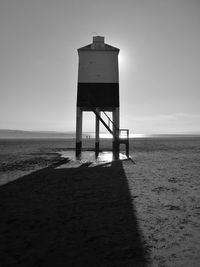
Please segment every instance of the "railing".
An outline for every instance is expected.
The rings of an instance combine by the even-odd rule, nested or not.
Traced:
[[[117,130],[119,131],[119,139],[124,139],[122,140],[129,139],[129,129],[121,129]]]
[[[110,127],[110,123],[112,123],[112,125],[113,125],[116,132],[117,132],[117,136],[119,137],[119,140],[128,140],[129,138],[129,129],[118,129],[116,125],[114,123],[106,113],[105,111],[102,111],[107,118],[108,120],[109,129]]]
[[[110,125],[110,122],[114,127],[116,129],[118,129],[116,125],[114,123],[106,113],[105,111],[102,111],[107,118],[108,120],[108,125]]]

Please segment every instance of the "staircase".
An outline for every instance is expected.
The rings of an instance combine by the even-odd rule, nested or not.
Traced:
[[[91,107],[92,111],[94,112],[96,116],[101,122],[113,137],[115,145],[117,151],[115,152],[120,152],[120,144],[125,144],[126,148],[126,156],[129,157],[129,130],[127,129],[119,129],[109,117],[106,113],[105,111],[102,111],[108,119],[108,125],[106,124],[106,123],[99,114],[95,108]],[[113,126],[114,131],[113,129],[112,131],[110,127],[109,128],[110,122]]]

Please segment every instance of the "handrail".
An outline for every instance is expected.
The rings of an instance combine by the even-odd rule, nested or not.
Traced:
[[[110,133],[114,136],[114,133],[113,132],[104,121],[95,109],[96,108],[92,108],[93,111],[98,118]]]
[[[122,139],[129,139],[129,129],[119,129],[119,138]],[[124,131],[125,134],[123,134]]]
[[[113,125],[115,128],[115,129],[119,130],[119,129],[115,124],[106,113],[105,111],[102,111],[108,119]]]
[[[115,128],[115,130],[119,132],[119,138],[122,137],[124,139],[128,139],[129,137],[129,129],[122,129],[118,128],[115,124],[106,113],[105,111],[102,111],[108,119],[113,125]],[[126,132],[126,137],[122,135],[121,136],[121,132]]]

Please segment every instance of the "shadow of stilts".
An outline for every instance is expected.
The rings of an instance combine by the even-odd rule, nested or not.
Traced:
[[[0,188],[0,213],[2,217],[0,224],[0,234],[1,238],[0,249],[1,266],[146,266],[148,255],[144,248],[139,229],[133,202],[130,197],[128,185],[121,161],[117,161],[111,163],[92,167],[86,166],[82,168],[70,168],[60,169],[50,168],[44,169],[23,177],[11,183],[5,185]]]

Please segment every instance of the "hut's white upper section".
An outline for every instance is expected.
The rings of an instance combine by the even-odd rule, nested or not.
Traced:
[[[104,37],[97,36],[93,38],[93,43],[82,48],[78,49],[79,58],[78,81],[80,83],[118,83],[119,81],[118,61],[118,57],[119,49],[111,46],[104,43]]]

